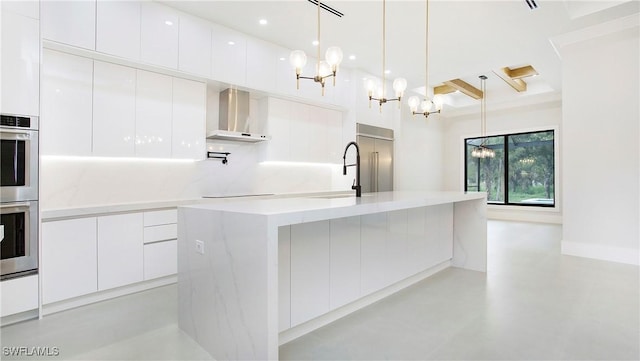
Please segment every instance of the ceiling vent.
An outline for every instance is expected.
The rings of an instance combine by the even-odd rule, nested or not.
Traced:
[[[538,6],[535,0],[525,0],[525,1],[527,5],[530,9],[531,10],[537,9],[538,7]]]
[[[338,17],[343,17],[344,15],[343,13],[321,2],[320,1],[320,6],[322,9],[327,11],[337,16]],[[320,0],[308,0],[308,1],[316,6],[318,5],[318,1]],[[533,0],[529,0],[527,1],[531,1]]]

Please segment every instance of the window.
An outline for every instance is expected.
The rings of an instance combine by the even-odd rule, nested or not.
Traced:
[[[476,191],[487,192],[488,203],[493,204],[520,205],[550,207],[555,207],[554,140],[554,130],[492,136],[484,138],[465,138],[465,191]],[[495,150],[495,158],[476,158],[471,156],[472,150],[484,141],[484,146]]]

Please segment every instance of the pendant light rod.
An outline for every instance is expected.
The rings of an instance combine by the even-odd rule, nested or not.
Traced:
[[[383,4],[382,33],[382,93],[381,97],[384,98],[386,93],[385,92],[386,87],[385,83],[386,79],[385,80],[386,62],[386,2],[387,1],[383,0]]]

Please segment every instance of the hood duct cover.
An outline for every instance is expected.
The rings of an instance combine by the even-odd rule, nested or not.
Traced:
[[[219,130],[214,131],[206,137],[209,139],[216,139],[237,141],[254,142],[264,141],[269,139],[269,137],[262,135],[251,134],[249,113],[250,103],[250,99],[249,92],[236,89],[227,88],[219,94]]]

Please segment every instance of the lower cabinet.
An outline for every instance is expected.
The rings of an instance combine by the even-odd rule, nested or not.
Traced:
[[[40,275],[42,279],[42,303],[48,304],[161,277],[177,274],[177,236],[176,231],[177,213],[175,209],[157,211],[139,212],[43,222],[41,230],[42,253]]]
[[[42,260],[41,264],[42,290],[42,299],[44,304],[50,303],[88,294],[97,291],[97,217],[74,219],[43,223],[41,228],[42,242]]]
[[[142,281],[143,277],[143,213],[138,213],[98,217],[97,230],[98,285],[98,290],[104,290]]]
[[[36,309],[38,308],[38,275],[34,275],[11,279],[0,282],[0,317],[2,317]]]

